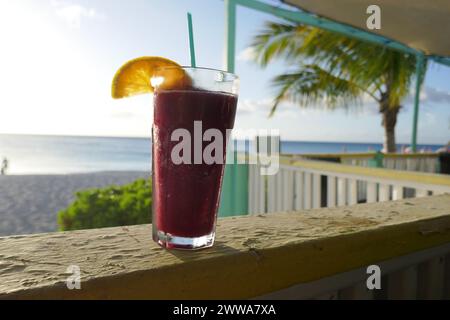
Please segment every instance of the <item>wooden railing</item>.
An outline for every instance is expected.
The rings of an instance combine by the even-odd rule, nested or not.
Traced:
[[[367,281],[369,274],[367,266],[304,284],[300,284],[281,290],[257,297],[257,299],[288,299],[345,300],[405,300],[426,299],[431,300],[450,299],[450,243],[440,246],[387,260],[378,262],[375,266],[379,268],[381,277],[379,290],[368,290]]]
[[[248,208],[250,213],[259,213],[297,210],[314,208],[342,206],[365,202],[369,203],[440,194],[450,192],[450,175],[432,174],[375,168],[359,167],[321,161],[304,161],[286,157],[281,159],[281,164],[278,174],[271,176],[265,176],[260,174],[261,165],[250,165],[248,182],[249,188]]]
[[[432,173],[439,173],[439,153],[414,153],[412,154],[381,154],[381,165],[383,168],[409,171],[414,171]],[[375,153],[343,153],[339,154],[304,154],[300,155],[288,154],[282,154],[285,156],[298,159],[309,160],[317,160],[334,161],[342,164],[367,167],[373,166],[373,161],[377,154]]]
[[[450,298],[450,195],[436,196],[387,202],[285,213],[262,214],[219,219],[216,245],[210,249],[192,252],[180,251],[167,251],[157,246],[151,239],[151,225],[134,226],[48,234],[0,238],[0,298],[7,299],[256,299],[377,299],[422,298],[433,299]],[[369,289],[366,284],[370,274],[369,267],[379,267],[381,287]],[[78,289],[72,285],[75,278],[81,281]],[[78,272],[74,279],[74,269]]]

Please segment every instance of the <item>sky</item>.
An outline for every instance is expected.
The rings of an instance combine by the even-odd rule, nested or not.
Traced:
[[[0,133],[150,137],[152,118],[152,96],[146,95],[120,100],[113,100],[110,95],[111,81],[117,69],[128,60],[145,55],[164,56],[183,65],[189,65],[188,39],[186,17],[188,10],[193,15],[198,66],[223,69],[225,32],[224,4],[221,0],[20,0],[0,0],[0,38],[2,42],[0,53]],[[279,129],[283,140],[366,142],[383,142],[383,129],[376,105],[369,101],[354,111],[344,110],[326,111],[319,108],[301,108],[286,102],[272,118],[267,117],[274,93],[269,83],[275,75],[283,73],[287,68],[280,60],[263,70],[249,59],[247,49],[253,37],[263,26],[266,21],[275,21],[275,17],[240,7],[237,14],[237,52],[236,73],[241,77],[241,89],[235,128],[243,129]],[[450,140],[450,68],[432,63],[426,77],[420,113],[418,143],[444,144]],[[396,132],[398,143],[410,143],[412,127],[412,99],[408,97],[399,116]]]

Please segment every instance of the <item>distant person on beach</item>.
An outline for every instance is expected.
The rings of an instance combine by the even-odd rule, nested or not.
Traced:
[[[2,161],[0,172],[0,175],[6,175],[6,173],[8,166],[8,161],[6,157],[4,157]]]

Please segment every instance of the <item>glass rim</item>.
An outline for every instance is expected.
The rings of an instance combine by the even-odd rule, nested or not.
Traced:
[[[218,69],[210,68],[206,67],[202,67],[182,66],[159,66],[161,67],[157,67],[153,70],[157,71],[156,70],[174,69],[178,69],[179,68],[187,70],[189,69],[194,70],[201,70],[206,71],[219,72],[227,75],[231,77],[232,79],[228,80],[231,81],[239,80],[239,76],[237,74],[230,72]]]

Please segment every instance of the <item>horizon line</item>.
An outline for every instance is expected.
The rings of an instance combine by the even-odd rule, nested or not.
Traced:
[[[81,135],[59,134],[44,134],[22,133],[0,133],[0,135],[21,136],[30,136],[53,137],[81,138],[89,138],[122,139],[150,139],[151,141],[151,136],[117,136],[87,135]],[[293,142],[316,143],[337,143],[360,144],[383,144],[383,142],[357,141],[336,141],[314,140],[300,140],[284,139],[280,139],[281,142]],[[444,143],[428,143],[418,143],[418,145],[426,145],[441,146],[446,144]],[[410,142],[397,142],[396,145],[410,145]],[[238,141],[245,141],[242,139],[235,139]]]

